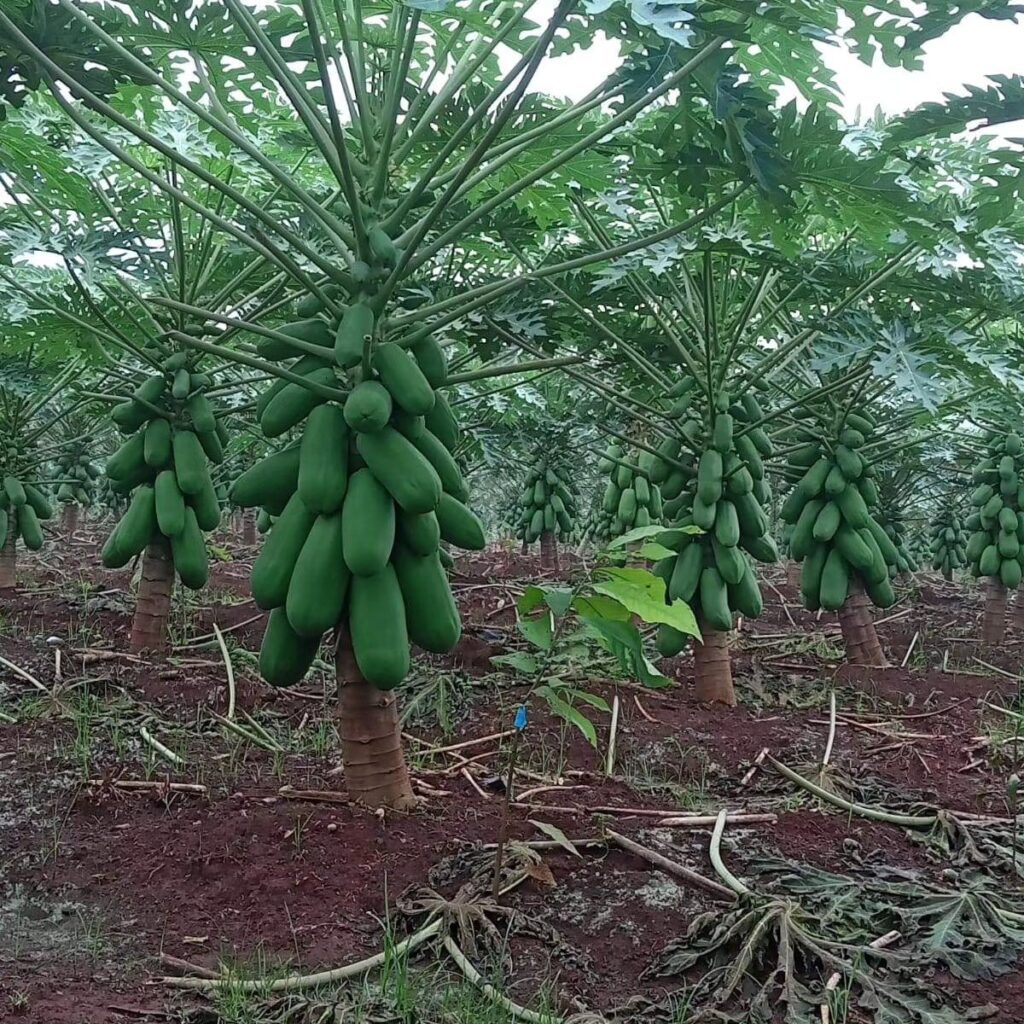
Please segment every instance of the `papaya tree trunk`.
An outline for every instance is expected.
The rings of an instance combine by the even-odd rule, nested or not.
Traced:
[[[242,513],[242,544],[249,547],[255,546],[257,542],[256,523],[256,514],[255,510],[248,509]]]
[[[384,691],[365,681],[358,669],[347,630],[339,629],[336,651],[336,675],[339,693],[338,720],[346,785],[350,797],[371,808],[384,807],[400,811],[412,810],[416,804],[404,756],[396,695],[392,692]]]
[[[77,502],[69,502],[64,505],[62,515],[62,530],[69,536],[73,534],[78,528],[78,513],[79,507]]]
[[[733,683],[731,668],[731,657],[729,647],[729,633],[713,629],[701,618],[699,625],[703,642],[695,642],[694,651],[695,697],[699,702],[719,702],[733,707],[737,704]]]
[[[540,539],[541,559],[541,564],[543,568],[552,569],[559,569],[559,563],[557,541],[553,532],[546,530],[541,533]]]
[[[942,570],[943,577],[947,582],[951,582],[953,578],[952,567],[947,567]]]
[[[155,654],[165,652],[168,642],[168,622],[171,606],[174,572],[169,550],[164,542],[154,542],[147,547],[143,555],[141,574],[131,635],[130,650],[134,653],[147,652]]]
[[[528,555],[529,545],[528,541],[524,538],[521,545],[521,555]]]
[[[8,533],[3,547],[0,551],[0,591],[11,591],[16,589],[16,552],[17,530],[17,513],[12,507],[8,514]]]
[[[789,587],[799,590],[801,578],[801,563],[790,559],[787,563],[786,582]]]
[[[839,610],[838,615],[846,651],[847,662],[853,665],[861,665],[879,667],[887,667],[887,662],[874,626],[869,600],[859,583],[851,582],[849,594],[845,602]]]
[[[994,645],[999,643],[1004,639],[1007,605],[1007,589],[999,579],[989,578],[987,582],[986,596],[982,620],[982,626],[981,633],[983,642],[988,645]]]

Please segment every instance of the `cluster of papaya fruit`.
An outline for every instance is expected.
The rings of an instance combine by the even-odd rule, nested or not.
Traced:
[[[889,566],[890,576],[894,577],[902,573],[919,571],[918,559],[913,550],[913,539],[901,510],[890,507],[879,512],[879,519],[884,531],[889,538],[896,552],[896,561]]]
[[[3,487],[0,493],[0,548],[13,536],[20,537],[26,548],[33,551],[41,549],[43,543],[41,522],[52,518],[52,509],[47,498],[41,490],[33,484],[22,479],[20,475],[8,474],[3,477]],[[13,462],[17,462],[17,451],[9,451],[8,456]]]
[[[970,498],[975,510],[965,519],[965,528],[970,534],[964,551],[973,576],[999,579],[1006,588],[1015,589],[1020,585],[1024,563],[1024,446],[1020,437],[1015,433],[1000,434],[990,431],[986,438],[987,456],[973,469],[973,480],[977,487]]]
[[[396,686],[410,670],[409,641],[430,652],[446,652],[458,642],[462,627],[444,568],[451,563],[441,541],[466,549],[481,549],[485,542],[482,524],[465,503],[469,494],[452,452],[460,440],[457,422],[439,388],[447,380],[447,363],[442,349],[430,335],[407,349],[393,342],[373,342],[375,315],[369,303],[360,299],[346,307],[336,327],[315,302],[303,300],[300,310],[307,318],[280,331],[323,349],[323,356],[301,355],[278,339],[260,340],[262,358],[289,363],[289,369],[335,392],[334,397],[282,379],[266,390],[257,403],[263,433],[275,438],[301,425],[300,437],[252,466],[234,482],[229,496],[237,507],[261,507],[260,523],[267,536],[252,572],[252,593],[258,606],[271,611],[260,654],[260,674],[273,685],[290,685],[306,675],[325,632],[345,624],[361,676],[381,689]]]
[[[122,432],[130,436],[106,462],[105,473],[115,494],[131,495],[128,507],[110,535],[102,551],[103,564],[109,568],[121,568],[153,542],[161,543],[169,552],[178,578],[189,589],[200,589],[207,583],[209,567],[204,533],[214,530],[220,522],[220,506],[209,465],[222,463],[228,431],[204,392],[212,383],[208,375],[193,371],[187,353],[175,352],[162,362],[162,371],[143,380],[130,399],[113,408],[112,417]]]
[[[577,513],[576,502],[569,486],[569,474],[563,469],[551,463],[545,458],[540,458],[529,470],[524,481],[524,489],[518,503],[519,514],[517,536],[527,544],[537,541],[542,533],[549,532],[561,538],[568,538],[573,532]]]
[[[762,457],[773,453],[773,445],[759,424],[763,414],[755,398],[747,393],[739,403],[731,403],[728,394],[720,394],[708,428],[697,418],[687,418],[683,425],[685,439],[699,451],[695,476],[685,484],[676,514],[670,520],[670,529],[657,539],[675,555],[656,564],[654,572],[666,581],[666,600],[686,600],[705,627],[720,631],[731,630],[736,613],[756,618],[764,607],[750,557],[769,564],[778,560],[778,554],[759,495],[770,498]],[[661,654],[670,657],[681,650],[689,638],[666,624],[659,629],[657,645]],[[667,444],[661,450],[665,456],[677,460],[684,450],[682,441],[669,453]]]
[[[76,502],[80,505],[87,506],[91,503],[94,483],[101,475],[99,468],[90,460],[83,450],[63,452],[56,461],[59,481],[56,494],[57,500],[63,503]]]
[[[662,491],[650,480],[651,459],[648,453],[642,453],[636,466],[626,461],[623,448],[614,442],[598,460],[598,471],[609,474],[600,510],[597,514],[592,532],[596,541],[607,541],[622,535],[635,528],[645,527],[660,521],[663,515]]]
[[[784,475],[797,482],[781,508],[781,519],[792,526],[789,542],[791,558],[802,562],[801,591],[806,608],[838,610],[855,587],[862,587],[875,605],[886,609],[896,600],[890,581],[890,566],[897,566],[898,551],[872,511],[878,504],[878,491],[874,479],[876,472],[868,454],[861,452],[877,426],[866,411],[841,414],[832,425],[837,435],[835,442],[824,442],[819,426],[796,427],[791,435],[799,445],[788,457]]]
[[[693,406],[701,393],[693,377],[685,377],[668,392],[673,402],[668,415],[681,421],[678,432],[667,437],[660,444],[651,466],[651,479],[660,486],[665,503],[665,519],[670,522],[681,512],[688,510],[693,498],[690,487],[697,476],[696,463],[686,453],[702,451],[705,446],[706,429]],[[732,454],[744,461],[752,478],[752,494],[762,508],[767,507],[771,497],[763,460],[774,454],[774,445],[762,426],[764,415],[756,396],[747,392],[738,401],[730,403],[728,394],[723,395],[716,405],[716,414],[726,414],[730,417],[735,436]],[[730,422],[724,419],[722,429]]]
[[[967,536],[957,510],[950,508],[943,508],[932,518],[929,528],[929,545],[932,569],[941,571],[947,579],[951,578],[952,571],[963,566],[967,563],[966,551]]]

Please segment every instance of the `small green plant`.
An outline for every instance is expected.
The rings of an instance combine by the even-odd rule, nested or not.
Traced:
[[[27,992],[19,990],[15,990],[8,995],[8,1003],[13,1013],[22,1013],[26,1012],[29,1006],[29,996]]]
[[[508,667],[533,679],[530,695],[542,699],[554,715],[578,730],[596,750],[598,731],[580,705],[609,713],[608,702],[573,682],[579,676],[568,652],[578,653],[583,638],[594,640],[615,659],[621,672],[646,686],[659,688],[671,685],[646,656],[642,634],[634,619],[649,625],[662,624],[693,637],[699,633],[693,613],[684,601],[666,602],[665,581],[644,569],[606,563],[595,566],[575,588],[528,586],[517,603],[517,628],[531,649],[492,657],[492,664]]]

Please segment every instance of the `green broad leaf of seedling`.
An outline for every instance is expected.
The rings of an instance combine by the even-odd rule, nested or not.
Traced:
[[[642,540],[662,534],[666,532],[666,526],[655,524],[642,527],[635,528],[613,539],[607,546],[608,550],[612,550],[623,547],[630,543]]]
[[[644,569],[622,567],[601,569],[601,579],[593,585],[596,591],[617,601],[647,624],[665,623],[686,634],[699,637],[700,633],[693,612],[685,602],[677,599],[670,604],[666,603],[665,581]]]
[[[657,537],[669,533],[680,533],[699,534],[703,532],[699,527],[692,525],[673,527],[667,527],[663,525],[654,524],[648,526],[635,528],[617,537],[608,544],[606,550],[613,550],[650,537]],[[677,552],[670,552],[674,555]]]
[[[579,595],[572,601],[572,606],[579,616],[587,622],[597,619],[604,619],[612,621],[628,622],[631,616],[631,612],[619,602],[611,598],[598,594],[592,595]]]
[[[522,635],[534,646],[545,651],[549,650],[552,643],[553,629],[552,614],[546,610],[543,615],[532,618],[520,618],[517,623],[517,627]]]
[[[526,652],[512,652],[507,654],[490,657],[491,664],[499,666],[507,666],[518,672],[528,675],[536,674],[539,665],[533,655]]]
[[[517,609],[520,615],[524,616],[528,615],[543,603],[545,599],[545,593],[544,589],[535,585],[530,585],[524,591],[517,603]]]
[[[595,725],[581,712],[566,701],[552,688],[546,685],[541,685],[534,691],[536,695],[545,700],[553,714],[578,729],[591,745],[596,749],[597,745],[597,734]]]
[[[546,603],[557,618],[564,615],[571,605],[573,592],[570,588],[558,587],[549,588],[530,585],[524,591],[516,605],[521,616],[527,616],[539,607],[542,603]]]
[[[573,699],[585,703],[605,713],[611,714],[611,709],[607,701],[599,695],[583,690],[573,689]]]
[[[631,622],[599,617],[586,620],[600,642],[618,661],[623,671],[650,688],[663,688],[671,685],[671,680],[658,671],[646,657],[643,647],[643,641],[638,629]]]
[[[639,550],[638,554],[643,558],[650,561],[659,561],[669,558],[675,558],[678,553],[656,542],[651,542],[642,546]]]
[[[556,617],[562,617],[568,610],[572,603],[573,591],[569,588],[546,588],[544,594],[544,600]]]

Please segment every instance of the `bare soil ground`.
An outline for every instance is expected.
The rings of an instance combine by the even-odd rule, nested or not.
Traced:
[[[125,656],[132,603],[130,574],[99,571],[95,545],[83,536],[21,566],[19,590],[0,607],[0,656],[37,680],[0,668],[0,1020],[92,1024],[145,1020],[250,1021],[297,1019],[174,990],[159,979],[178,972],[162,956],[216,971],[228,963],[247,976],[316,972],[369,956],[424,922],[403,912],[415,898],[451,899],[474,877],[469,919],[480,904],[503,817],[503,774],[512,751],[507,733],[525,690],[523,680],[496,672],[489,658],[517,647],[514,601],[526,584],[544,578],[534,560],[500,550],[459,562],[455,581],[466,630],[453,656],[421,660],[406,697],[421,694],[406,724],[410,761],[424,805],[415,815],[391,816],[350,805],[344,794],[328,667],[291,692],[261,685],[253,668],[263,620],[247,595],[247,552],[228,537],[208,592],[175,608],[173,656],[155,663]],[[572,840],[600,838],[607,827],[709,878],[711,829],[662,825],[672,815],[733,811],[776,814],[775,821],[729,826],[722,852],[735,876],[760,879],[759,862],[772,857],[845,875],[894,868],[936,886],[963,867],[962,847],[947,857],[911,829],[838,811],[785,780],[767,760],[750,773],[761,750],[808,775],[817,770],[829,729],[829,696],[834,690],[839,716],[827,783],[855,801],[902,811],[936,806],[961,817],[1007,815],[1006,780],[1016,757],[1012,720],[985,705],[1016,701],[1022,637],[1011,630],[999,651],[982,651],[977,644],[980,598],[942,580],[905,581],[899,603],[878,626],[894,668],[855,672],[843,668],[835,616],[806,614],[779,572],[765,592],[766,614],[734,636],[734,666],[743,704],[734,710],[695,704],[685,655],[666,668],[676,686],[651,692],[609,677],[602,660],[578,685],[620,705],[614,769],[606,774],[609,716],[594,711],[598,748],[535,705],[520,751],[508,833],[515,840],[546,840],[554,826]],[[518,1003],[547,1006],[560,1018],[590,1010],[616,1020],[688,1020],[681,1002],[700,974],[654,975],[649,970],[663,948],[686,934],[703,913],[721,914],[730,902],[613,844],[509,852],[529,877],[502,900],[515,915],[499,917],[491,936],[477,928],[476,966],[503,964],[502,988]],[[1019,1021],[1024,975],[1013,948],[1000,968],[970,981],[922,959],[920,976],[956,1020]],[[210,632],[215,622],[226,633],[237,678],[237,720],[260,744],[222,725],[228,702],[225,665]],[[462,1020],[441,1015],[342,1016],[334,1020]],[[870,1010],[853,1004],[831,1013],[834,1022],[871,1020]],[[990,867],[1000,886],[1016,894],[1020,880],[999,864]],[[444,957],[433,945],[413,965]],[[133,792],[123,782],[157,783]]]

